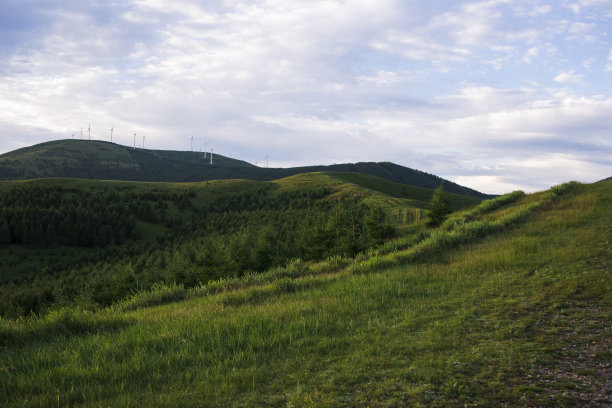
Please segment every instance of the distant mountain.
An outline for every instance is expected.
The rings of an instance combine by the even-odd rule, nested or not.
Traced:
[[[0,156],[0,180],[5,180],[59,177],[117,180],[175,182],[198,181],[214,178],[220,168],[224,176],[236,168],[258,169],[257,167],[243,161],[232,159],[218,155],[214,156],[214,165],[204,158],[203,153],[159,150],[135,149],[129,147],[102,141],[63,140],[48,142],[16,150]]]
[[[431,174],[402,166],[389,162],[357,162],[359,163],[338,164],[323,166],[311,166],[290,168],[270,169],[260,169],[266,177],[264,180],[268,180],[282,178],[294,174],[324,171],[339,172],[349,172],[365,174],[376,176],[394,182],[409,185],[434,189],[443,184],[445,190],[454,193],[480,198],[490,198],[494,196],[488,195]]]
[[[189,182],[222,179],[274,180],[301,173],[326,171],[343,172],[353,172],[372,175],[403,184],[436,189],[442,182],[446,191],[479,198],[486,198],[490,196],[430,174],[388,162],[367,162],[287,168],[261,168],[244,161],[215,154],[211,166],[209,156],[205,159],[203,153],[193,152],[139,149],[102,141],[69,140],[45,142],[0,155],[0,180],[17,180],[38,178],[61,177],[111,180],[173,182]]]

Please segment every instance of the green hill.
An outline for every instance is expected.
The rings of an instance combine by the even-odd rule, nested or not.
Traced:
[[[438,229],[409,232],[352,256],[339,253],[324,260],[294,259],[263,272],[225,278],[188,288],[171,282],[138,292],[107,308],[94,310],[86,303],[49,312],[46,316],[15,320],[0,320],[0,404],[17,407],[52,406],[368,407],[427,406],[449,407],[482,406],[610,406],[612,291],[610,274],[612,223],[612,181],[586,185],[570,183],[536,194],[511,193],[455,213]],[[344,182],[320,197],[324,203],[334,202],[333,194],[344,189],[358,195],[360,189]],[[295,191],[296,180],[288,179],[275,186],[276,193]],[[294,197],[292,206],[298,209],[300,200]],[[180,256],[166,263],[180,262]]]
[[[85,178],[89,179],[170,182],[196,182],[208,180],[233,179],[244,179],[266,181],[281,179],[295,174],[325,171],[354,172],[371,175],[399,183],[428,188],[436,188],[443,182],[447,191],[479,198],[486,198],[490,196],[459,185],[436,176],[390,163],[364,163],[288,168],[261,168],[242,161],[215,154],[212,166],[209,160],[203,157],[203,153],[137,149],[102,141],[63,140],[44,143],[0,155],[0,180],[17,180],[53,177]]]
[[[409,186],[362,174],[333,173],[305,173],[270,182],[246,180],[221,180],[196,183],[168,183],[105,181],[81,179],[42,179],[0,182],[0,315],[13,316],[43,312],[51,304],[73,301],[87,295],[95,304],[109,304],[137,289],[149,288],[160,282],[176,282],[190,286],[220,278],[265,270],[285,263],[292,258],[315,260],[339,254],[349,256],[381,243],[396,232],[404,233],[424,218],[432,190]],[[478,204],[480,199],[450,193],[452,208],[459,209]]]
[[[215,154],[213,166],[203,157],[203,153],[174,151],[152,150],[129,147],[102,141],[63,140],[44,143],[10,152],[0,156],[0,180],[9,180],[58,177],[85,178],[89,179],[176,182],[199,181],[216,178],[216,174],[222,170],[223,178],[231,178],[233,169],[258,169],[246,162],[229,158]]]

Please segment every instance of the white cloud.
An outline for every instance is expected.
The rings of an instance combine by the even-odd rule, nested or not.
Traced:
[[[550,13],[553,9],[554,8],[550,5],[543,5],[539,6],[535,6],[528,14],[532,17],[534,17]]]
[[[569,4],[565,7],[569,7],[575,15],[576,14],[580,14],[581,12],[581,8],[580,4],[576,3],[571,3],[573,4]]]
[[[590,163],[587,157],[576,157],[571,155],[556,153],[545,153],[520,156],[519,155],[499,161],[497,166],[489,171],[490,175],[468,175],[457,177],[453,180],[459,184],[466,185],[481,191],[489,191],[493,193],[500,194],[519,189],[531,192],[542,190],[566,181],[594,182],[599,180],[592,177],[595,170],[600,174],[605,174],[610,171],[611,167],[607,165]],[[566,174],[566,179],[560,180],[557,174]]]
[[[569,71],[562,72],[557,75],[553,80],[558,83],[567,84],[574,84],[585,85],[586,83],[584,80],[584,75],[575,73],[574,69]]]
[[[528,44],[533,44],[538,43],[541,39],[544,33],[539,29],[531,28],[517,31],[513,31],[506,33],[505,38],[507,41],[514,42],[524,42]]]
[[[523,62],[530,64],[532,63],[534,59],[538,57],[540,51],[538,47],[532,47],[528,49],[523,58]]]
[[[465,184],[483,191],[500,193],[504,184],[532,191],[573,179],[589,182],[595,181],[612,172],[612,144],[608,136],[612,121],[608,113],[612,107],[612,98],[583,98],[547,90],[522,89],[506,90],[478,87],[468,87],[452,97],[439,98],[428,107],[414,111],[372,112],[365,115],[371,124],[371,133],[386,136],[385,141],[392,150],[400,152],[415,151],[434,157],[444,155],[427,165],[438,170],[435,172],[449,177],[464,174],[462,180]],[[490,177],[497,177],[496,182],[487,188],[479,182],[494,180]],[[464,165],[466,161],[472,163],[479,161],[483,165],[478,168]],[[559,157],[564,157],[563,166],[560,161]],[[469,157],[463,154],[469,151]]]
[[[584,7],[594,7],[601,6],[612,5],[612,0],[579,0],[580,5]]]
[[[576,22],[571,25],[569,29],[569,33],[568,40],[572,40],[577,41],[583,43],[590,43],[596,41],[596,36],[592,34],[597,25],[593,23]]]
[[[107,139],[113,125],[115,140],[131,146],[133,133],[146,136],[150,148],[188,149],[191,136],[223,153],[251,161],[260,160],[267,152],[275,163],[310,164],[365,160],[389,160],[465,182],[488,193],[510,188],[539,189],[575,176],[577,170],[559,165],[584,167],[596,178],[610,173],[610,137],[612,103],[608,93],[600,97],[588,94],[589,85],[575,67],[595,65],[593,58],[604,60],[595,44],[583,40],[597,30],[586,9],[606,5],[581,2],[583,18],[543,3],[525,2],[521,12],[512,1],[480,1],[464,3],[320,0],[287,2],[278,0],[197,2],[186,0],[137,0],[125,6],[99,4],[104,12],[86,7],[67,13],[54,13],[50,24],[20,42],[0,59],[0,130],[2,151],[54,138],[69,137],[91,122],[94,139]],[[580,84],[571,92],[545,88],[550,72],[559,72],[553,80],[564,85]],[[609,88],[593,69],[588,80],[604,94]],[[546,177],[534,180],[520,168],[540,169]],[[582,42],[579,57],[572,57],[577,45],[568,35]],[[610,47],[603,36],[596,45]],[[612,71],[612,50],[607,67]]]
[[[533,6],[527,2],[525,5],[520,2],[516,2],[518,3],[513,10],[515,15],[522,18],[529,17],[533,18],[549,14],[553,11],[553,7],[550,5],[539,5]]]
[[[594,58],[590,58],[584,61],[583,61],[582,65],[587,69],[591,69],[593,65],[597,60]]]
[[[503,15],[497,8],[499,5],[507,3],[509,1],[494,0],[467,3],[463,3],[460,7],[458,11],[447,12],[435,17],[432,21],[432,28],[443,28],[447,31],[452,41],[462,45],[472,46],[490,42],[498,33],[498,22]]]
[[[464,62],[471,53],[467,48],[443,44],[437,44],[425,36],[414,35],[406,33],[396,32],[389,32],[384,41],[376,40],[372,41],[368,44],[374,49],[392,54],[397,54],[409,59],[421,61],[448,62]]]
[[[461,185],[468,186],[478,191],[486,191],[490,194],[504,194],[513,191],[526,189],[525,185],[522,181],[510,179],[507,174],[493,175],[470,175],[454,177],[450,177],[451,181]],[[531,187],[531,192],[539,187]],[[520,168],[518,169],[522,170],[524,169]]]
[[[575,22],[571,26],[569,30],[570,33],[573,34],[579,35],[583,35],[593,30],[596,26],[596,24],[594,23]]]

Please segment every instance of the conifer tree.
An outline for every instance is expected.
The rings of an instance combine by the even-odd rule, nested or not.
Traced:
[[[430,209],[429,209],[427,225],[431,227],[436,227],[442,224],[448,215],[452,211],[450,207],[450,198],[445,190],[441,184],[435,191],[433,196],[430,202]]]
[[[1,221],[0,219],[0,245],[4,244],[8,244],[11,243],[11,236],[9,227],[7,223],[3,218]]]

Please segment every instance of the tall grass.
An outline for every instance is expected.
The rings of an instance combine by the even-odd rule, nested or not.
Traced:
[[[352,273],[360,273],[390,267],[404,263],[427,260],[443,251],[465,244],[470,243],[487,235],[501,231],[517,223],[523,221],[536,211],[557,197],[569,191],[574,184],[569,183],[552,189],[538,200],[524,205],[494,221],[474,220],[475,214],[483,214],[497,209],[506,204],[513,203],[526,195],[522,192],[516,192],[490,200],[485,201],[472,211],[465,212],[461,218],[456,218],[452,222],[431,233],[425,238],[403,250],[398,249],[385,255],[373,256],[361,262],[355,262],[348,267]]]
[[[502,206],[516,201],[525,196],[525,192],[518,190],[513,192],[497,197],[493,199],[483,201],[483,202],[465,213],[464,218],[465,221],[469,221],[474,219],[478,216],[492,211]]]
[[[108,313],[98,313],[76,306],[74,307],[64,307],[50,312],[40,317],[35,315],[20,318],[16,320],[0,319],[0,347],[21,347],[33,342],[42,342],[59,337],[69,337],[86,335],[117,330],[128,324],[128,320],[116,314]]]
[[[512,211],[486,221],[475,219],[460,223],[451,230],[436,229],[409,249],[395,253],[364,255],[357,261],[336,256],[318,264],[296,260],[266,273],[219,281],[188,290],[178,285],[160,286],[96,313],[80,309],[55,311],[44,317],[0,322],[0,404],[7,406],[209,406],[213,407],[286,406],[550,406],[572,405],[568,396],[560,400],[538,399],[538,388],[524,383],[529,370],[555,347],[547,336],[532,334],[550,314],[579,294],[584,299],[609,299],[610,283],[604,270],[586,266],[581,257],[594,262],[609,257],[605,225],[598,221],[611,218],[601,198],[555,202],[560,195],[573,191],[569,186],[525,200]],[[562,219],[570,213],[572,228],[560,235],[550,219]],[[583,252],[567,255],[570,248],[578,248]],[[540,210],[547,210],[546,217],[534,216]],[[465,243],[462,251],[449,250]]]

